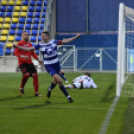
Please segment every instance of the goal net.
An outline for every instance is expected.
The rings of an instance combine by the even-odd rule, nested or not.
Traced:
[[[119,96],[120,96],[122,92],[122,95],[134,96],[134,9],[127,7],[122,3],[120,3],[119,12],[119,23],[118,40],[118,61],[117,74],[117,78],[116,95]]]

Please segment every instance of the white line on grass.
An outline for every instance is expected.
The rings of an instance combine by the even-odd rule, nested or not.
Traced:
[[[34,106],[28,106],[30,107],[26,106],[21,107],[19,106],[7,106],[1,105],[0,108],[23,108],[21,109],[25,108],[23,109],[27,108],[31,109],[32,108],[39,108],[52,109],[93,109],[98,110],[96,109],[100,110],[107,109],[109,108],[95,108],[81,107],[40,107],[36,106],[38,107]]]
[[[101,127],[99,134],[106,134],[107,128],[109,123],[114,110],[117,103],[119,99],[119,97],[115,97],[113,102],[110,108],[109,109],[104,121]]]

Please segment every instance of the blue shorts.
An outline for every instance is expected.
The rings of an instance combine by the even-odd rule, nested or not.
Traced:
[[[62,68],[60,64],[60,66],[60,71]]]
[[[59,74],[60,72],[60,66],[59,61],[58,63],[47,65],[45,65],[45,68],[48,73],[52,76],[56,74]]]

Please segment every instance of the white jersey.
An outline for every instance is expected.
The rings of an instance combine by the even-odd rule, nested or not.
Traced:
[[[97,86],[94,82],[93,79],[87,76],[83,76],[85,75],[78,77],[73,80],[73,84],[75,85],[77,89],[84,88],[97,88]],[[79,80],[83,80],[82,84],[80,81],[79,83]]]
[[[59,61],[57,54],[57,46],[58,44],[62,44],[62,41],[58,41],[53,39],[51,40],[47,43],[42,42],[37,45],[34,46],[35,49],[41,51],[42,55],[43,53],[44,61],[44,65],[53,64],[58,63],[56,62],[60,62]]]

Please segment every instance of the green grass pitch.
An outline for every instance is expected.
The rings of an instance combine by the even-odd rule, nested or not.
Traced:
[[[70,104],[57,86],[52,92],[50,100],[46,98],[47,88],[51,82],[51,78],[48,74],[44,73],[39,73],[39,93],[44,97],[33,97],[34,92],[32,78],[29,79],[25,87],[25,96],[19,96],[19,88],[21,77],[21,73],[0,73],[0,134],[98,134],[100,130],[102,124],[107,114],[108,110],[112,103],[115,96],[116,82],[116,74],[112,73],[92,73],[92,77],[97,85],[98,85],[98,89],[82,89],[84,90],[69,89],[68,91],[74,100],[74,102]],[[117,134],[122,133],[124,125],[126,112],[128,105],[128,97],[121,97],[116,107],[110,123],[108,127],[107,134]],[[67,77],[70,83],[76,77],[83,73],[66,73],[66,77]]]

